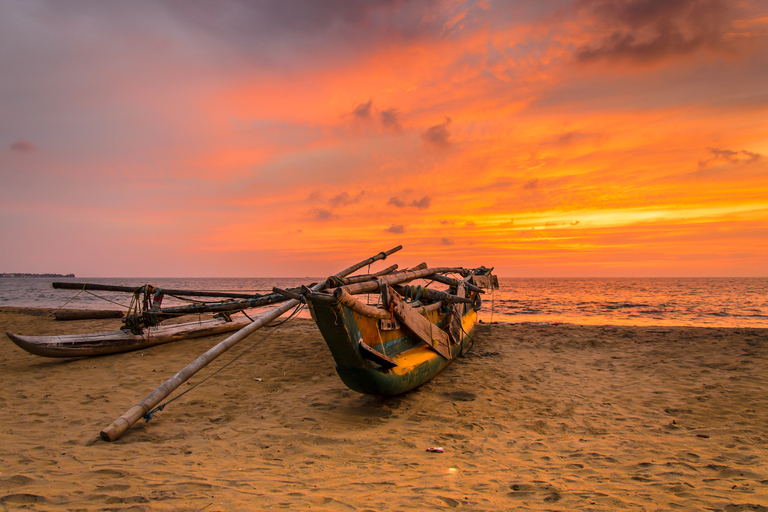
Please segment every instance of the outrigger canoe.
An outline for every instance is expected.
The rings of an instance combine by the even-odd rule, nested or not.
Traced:
[[[172,342],[239,330],[252,321],[245,316],[231,317],[233,313],[285,301],[284,296],[275,293],[266,295],[216,291],[218,292],[162,289],[151,285],[131,287],[86,283],[63,283],[55,282],[51,284],[55,289],[96,290],[129,293],[133,295],[131,305],[120,330],[96,333],[43,336],[32,336],[10,333],[5,333],[17,346],[35,355],[49,357],[81,357],[105,355],[137,350]],[[164,295],[202,297],[224,297],[230,300],[211,303],[188,299],[192,304],[183,306],[160,308]],[[184,315],[198,314],[216,311],[216,316],[212,319],[160,325],[164,321]]]
[[[480,294],[485,289],[498,288],[498,281],[486,267],[469,270],[458,268],[430,268],[402,272],[368,282],[346,284],[324,292],[307,292],[303,294],[315,321],[336,363],[336,371],[345,385],[356,392],[377,395],[397,395],[417,387],[434,377],[457,357],[467,352],[474,343],[473,334],[481,305]],[[451,284],[446,291],[437,291],[430,288],[400,285],[415,279],[424,279]],[[372,306],[359,301],[353,294],[376,292],[380,293],[379,305]],[[444,274],[459,274],[459,278],[449,278]]]
[[[198,321],[144,328],[141,332],[135,333],[128,329],[98,333],[48,336],[29,336],[18,334],[6,333],[9,338],[22,349],[32,354],[48,357],[82,357],[104,355],[132,351],[167,343],[239,330],[252,321],[244,317],[233,317],[228,322],[226,318],[216,318]]]

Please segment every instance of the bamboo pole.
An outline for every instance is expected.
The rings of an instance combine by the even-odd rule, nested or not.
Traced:
[[[432,274],[453,273],[458,273],[463,269],[451,267],[440,267],[436,268],[427,268],[415,271],[408,271],[398,272],[374,281],[353,284],[337,288],[329,291],[333,293],[336,290],[342,289],[348,293],[353,295],[358,294],[375,292],[379,291],[380,283],[387,285],[392,285],[410,281],[419,278],[423,278]]]
[[[401,285],[392,285],[393,289],[405,298],[422,301],[429,302],[441,301],[447,303],[473,303],[473,300],[448,293],[443,291],[435,290],[428,288],[422,288],[420,291],[419,297],[408,297],[407,291],[413,291],[413,287],[411,290],[406,290],[406,287]]]
[[[215,304],[205,303],[146,310],[146,313],[150,314],[162,320],[185,314],[194,314],[210,312],[237,312],[247,309],[251,309],[285,301],[283,294],[274,293],[244,300]]]
[[[290,300],[281,306],[269,311],[207,351],[156,389],[146,397],[101,431],[100,436],[105,441],[114,441],[121,437],[128,429],[174,391],[178,387],[211,362],[252,333],[293,308],[300,303],[296,300]],[[398,246],[390,250],[376,255],[337,273],[334,277],[344,277],[363,267],[381,259],[385,259],[389,255],[400,250],[403,246]],[[312,291],[320,291],[326,286],[327,280],[313,287]]]
[[[54,313],[55,320],[60,321],[82,320],[89,319],[121,318],[125,315],[122,311],[114,310],[59,310]]]
[[[458,280],[445,276],[439,275],[434,275],[424,278],[428,279],[452,286],[458,286]],[[481,288],[472,284],[465,280],[465,285],[468,289],[477,293],[485,293],[485,291]]]
[[[381,271],[371,274],[360,275],[347,278],[343,278],[338,280],[340,282],[340,286],[347,285],[360,282],[363,282],[375,279],[379,277],[393,273],[398,267],[397,263]]]
[[[55,289],[88,290],[103,291],[110,291],[130,293],[141,292],[145,290],[146,285],[135,287],[86,283],[53,282],[51,286]],[[262,296],[257,293],[249,294],[245,293],[227,292],[183,290],[173,289],[158,288],[157,289],[168,295],[176,295],[206,297],[220,297],[250,299]]]

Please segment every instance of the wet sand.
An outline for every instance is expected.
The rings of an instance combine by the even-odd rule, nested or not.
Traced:
[[[335,374],[331,357],[317,329],[310,320],[296,320],[280,328],[226,368],[111,444],[98,439],[99,431],[225,335],[180,342],[136,352],[95,358],[55,360],[26,354],[4,336],[0,351],[0,510],[216,511],[286,509],[365,511],[394,510],[768,510],[768,329],[573,326],[569,325],[480,325],[474,349],[420,389],[402,396],[385,398],[360,395],[347,389]],[[35,334],[93,332],[118,328],[119,319],[57,323],[40,310],[0,308],[0,330]],[[251,336],[192,379],[189,389],[272,331],[268,328]],[[443,447],[444,453],[427,453],[429,447]]]

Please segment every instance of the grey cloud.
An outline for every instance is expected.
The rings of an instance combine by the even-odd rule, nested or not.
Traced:
[[[365,190],[361,192],[352,197],[348,192],[343,192],[331,198],[329,202],[332,206],[347,206],[347,205],[359,203],[362,198],[365,194]]]
[[[371,113],[372,103],[372,99],[367,102],[359,105],[353,109],[353,116],[358,119],[365,120],[370,120],[372,117]]]
[[[451,123],[451,118],[447,116],[445,122],[428,128],[422,135],[422,139],[428,144],[435,148],[444,150],[451,148],[450,133],[448,127]]]
[[[326,0],[321,2],[310,0],[253,1],[227,0],[212,2],[205,0],[187,0],[183,2],[164,0],[163,5],[175,18],[183,20],[194,28],[204,30],[210,37],[227,42],[233,50],[269,63],[275,67],[290,66],[299,59],[305,65],[325,65],[331,60],[365,52],[385,41],[401,43],[439,36],[444,20],[427,17],[431,2],[427,0],[404,2],[393,0],[377,0],[362,2],[352,2],[345,0]]]
[[[699,168],[703,169],[714,163],[725,162],[734,164],[739,163],[750,163],[761,159],[764,156],[758,153],[745,150],[736,151],[732,150],[712,148],[707,148],[713,157],[698,162]]]
[[[527,183],[523,185],[523,189],[526,190],[534,190],[539,187],[538,186],[539,181],[538,179],[534,179],[527,182]]]
[[[37,149],[35,145],[30,142],[26,140],[19,140],[10,145],[10,150],[14,152],[26,153],[35,152]]]
[[[413,200],[409,204],[397,197],[391,197],[387,204],[395,206],[399,208],[404,208],[407,206],[411,206],[420,209],[426,209],[430,207],[431,203],[431,196],[425,196],[418,200]]]
[[[385,129],[397,132],[402,132],[403,128],[399,118],[399,115],[396,108],[391,108],[386,110],[385,110],[380,113],[381,122]]]
[[[405,228],[404,225],[400,225],[392,224],[389,228],[384,231],[386,232],[398,234],[401,234],[405,232]]]
[[[338,219],[338,215],[333,214],[331,210],[323,208],[316,208],[311,210],[310,210],[309,214],[312,219],[319,221],[328,221]]]
[[[704,48],[727,48],[726,37],[731,24],[729,3],[724,0],[582,0],[576,3],[576,10],[593,20],[596,25],[591,29],[598,32],[598,38],[577,49],[575,53],[577,60],[584,62],[600,60],[630,60],[644,62],[659,60],[671,56],[688,54]]]
[[[564,147],[592,140],[597,140],[601,138],[601,134],[575,131],[570,131],[559,134],[552,138],[541,143],[541,145],[545,146]]]

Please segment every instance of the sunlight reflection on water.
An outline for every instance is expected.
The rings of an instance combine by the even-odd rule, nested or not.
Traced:
[[[500,290],[484,295],[480,319],[486,322],[556,322],[597,325],[660,325],[738,327],[768,327],[768,278],[500,278]],[[75,278],[68,281],[101,283],[125,286],[137,286],[148,283],[167,288],[253,292],[268,293],[273,286],[287,288],[317,282],[320,278]],[[43,307],[60,307],[78,292],[70,290],[56,290],[51,287],[51,281],[68,279],[32,278],[0,278],[0,306]],[[119,305],[102,300],[108,299],[125,306],[129,303],[129,295],[97,291],[95,295],[81,294],[66,307],[89,309],[120,309]],[[181,304],[169,297],[163,305],[168,306]],[[300,316],[310,317],[306,311]]]

